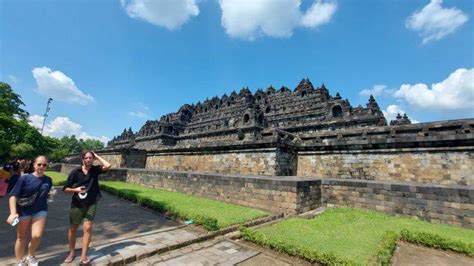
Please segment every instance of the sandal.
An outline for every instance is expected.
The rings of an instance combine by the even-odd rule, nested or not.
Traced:
[[[76,256],[68,256],[64,261],[64,263],[70,263],[74,261],[75,257]]]
[[[87,265],[91,263],[91,259],[89,258],[88,258],[84,261],[80,260],[80,265]]]

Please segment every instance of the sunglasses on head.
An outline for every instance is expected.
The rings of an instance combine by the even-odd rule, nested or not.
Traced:
[[[43,164],[39,163],[36,165],[42,167],[47,167],[47,164]]]

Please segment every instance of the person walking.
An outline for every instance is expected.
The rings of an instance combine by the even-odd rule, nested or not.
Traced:
[[[70,226],[68,232],[69,253],[64,262],[71,263],[75,257],[75,247],[77,236],[77,230],[80,224],[83,223],[83,231],[82,248],[80,260],[80,264],[89,264],[91,261],[87,253],[91,240],[93,221],[96,213],[97,203],[100,200],[101,196],[98,180],[98,176],[110,169],[111,164],[92,151],[87,151],[82,153],[82,166],[72,170],[63,189],[64,192],[73,194],[71,203],[70,214]],[[93,165],[94,160],[99,161],[101,165]]]
[[[15,254],[17,261],[17,265],[25,265],[36,266],[38,263],[35,254],[40,242],[45,227],[48,208],[47,200],[49,192],[52,186],[52,179],[45,175],[48,159],[44,156],[37,156],[34,161],[34,172],[20,177],[17,182],[8,195],[9,201],[10,214],[6,223],[13,224],[15,220],[19,221],[17,227],[17,236],[15,244]],[[31,231],[31,240],[28,247],[28,255],[25,260],[24,255],[27,242],[27,233]]]

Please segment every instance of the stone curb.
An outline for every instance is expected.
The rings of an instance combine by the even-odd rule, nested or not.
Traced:
[[[326,207],[319,207],[319,208],[303,213],[297,215],[292,217],[297,217],[305,219],[311,219],[323,213],[326,209]]]

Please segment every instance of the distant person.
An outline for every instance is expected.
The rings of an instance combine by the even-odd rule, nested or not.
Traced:
[[[97,203],[100,200],[101,196],[98,180],[98,176],[110,169],[111,164],[92,151],[87,151],[82,153],[82,166],[72,170],[63,189],[66,193],[73,193],[70,212],[70,227],[68,231],[68,235],[69,253],[64,262],[67,263],[74,261],[75,255],[75,248],[78,226],[83,222],[83,237],[82,250],[80,260],[80,264],[89,264],[91,261],[87,254],[88,248],[91,241],[92,229],[93,221],[96,213]],[[98,160],[102,165],[93,165],[94,160]]]
[[[35,254],[38,247],[45,227],[48,208],[47,201],[48,195],[52,185],[52,179],[45,175],[48,159],[44,156],[38,156],[34,161],[34,172],[31,174],[27,174],[20,177],[15,185],[9,193],[9,200],[10,214],[6,222],[12,224],[16,219],[20,220],[17,226],[17,238],[15,244],[15,254],[18,265],[27,265],[34,266],[38,264]],[[24,259],[24,253],[27,242],[27,234],[31,231],[31,240],[28,247],[28,256]]]
[[[30,163],[30,160],[28,160],[24,158],[21,158],[17,159],[17,161],[19,163],[20,171],[20,176],[26,173],[25,170],[29,167]]]
[[[0,198],[4,197],[7,193],[8,184],[8,180],[10,176],[10,167],[11,167],[9,163],[8,163],[3,166],[3,169],[0,169]]]
[[[34,172],[35,168],[34,167],[34,161],[26,160],[25,163],[25,165],[23,169],[22,175],[26,174],[30,174]]]
[[[18,180],[21,175],[21,165],[18,161],[14,161],[10,164],[9,173],[10,171],[10,176],[8,180],[8,184],[7,193],[11,193],[10,192],[16,184]]]

